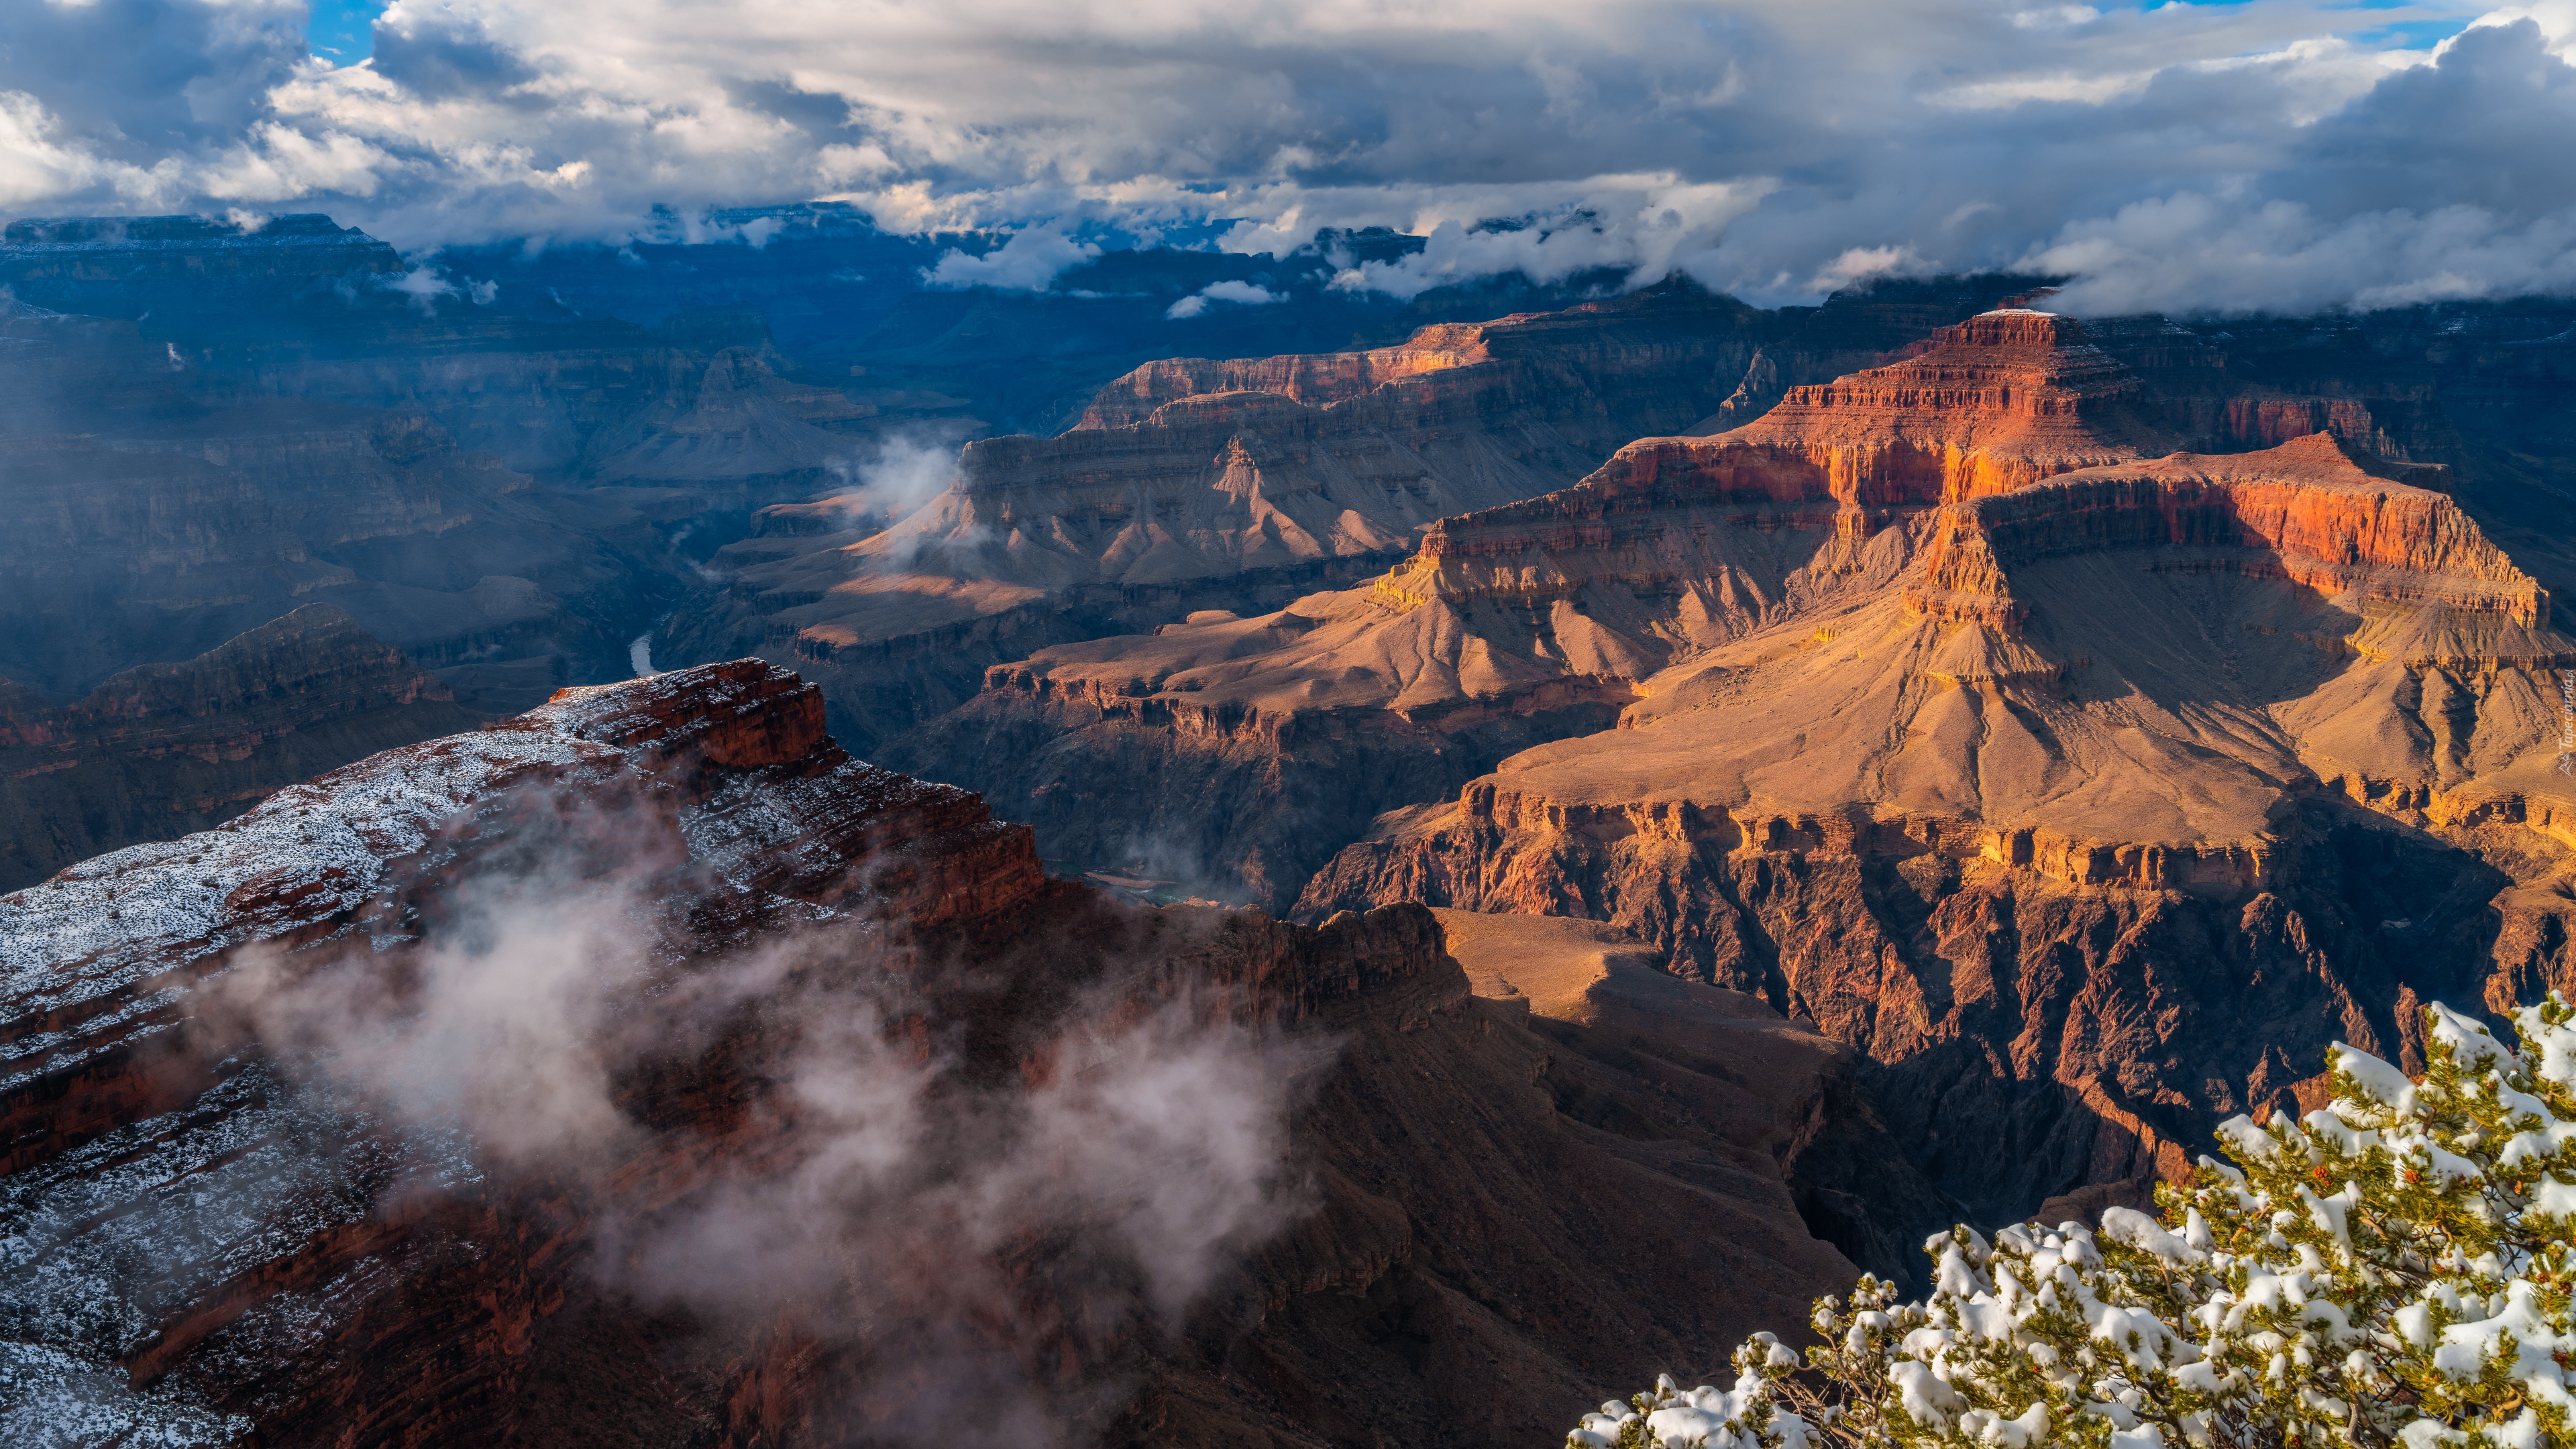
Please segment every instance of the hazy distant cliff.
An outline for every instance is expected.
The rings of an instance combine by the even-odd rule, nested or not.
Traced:
[[[385,748],[463,729],[476,718],[401,653],[366,635],[336,606],[310,604],[185,663],[142,665],[112,676],[76,703],[56,709],[25,688],[0,678],[0,817],[13,823],[0,837],[0,889],[15,889],[80,859],[130,844],[188,833],[231,817],[277,789]]]

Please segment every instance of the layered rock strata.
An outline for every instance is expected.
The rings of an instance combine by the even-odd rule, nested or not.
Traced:
[[[1225,912],[1128,908],[1040,872],[1026,829],[993,821],[975,796],[852,762],[825,734],[816,690],[756,660],[580,691],[488,729],[392,751],[285,791],[222,830],[102,856],[1,901],[0,1175],[0,1356],[13,1432],[178,1443],[488,1442],[502,1438],[765,1445],[940,1441],[919,1374],[974,1370],[973,1404],[1014,1403],[1073,1439],[1327,1444],[1364,1422],[1457,1446],[1542,1431],[1609,1378],[1653,1363],[1712,1366],[1733,1338],[1853,1271],[1800,1220],[1803,1200],[1848,1197],[1893,1147],[1839,1096],[1846,1054],[1730,996],[1658,1037],[1651,1019],[1542,1027],[1517,1002],[1476,1000],[1429,913],[1405,906],[1303,928]],[[1002,1260],[795,1198],[797,1219],[823,1222],[817,1257],[731,1274],[653,1268],[654,1230],[721,1210],[742,1248],[761,1194],[813,1164],[809,1122],[857,1102],[820,1095],[796,1044],[830,1002],[908,1000],[868,1031],[970,1104],[1111,1067],[1119,1024],[1179,1004],[1310,1064],[1285,1147],[1303,1188],[1285,1225],[1243,1241],[1175,1321],[1082,1235],[1003,1238]],[[567,1046],[610,1061],[607,1130],[540,1152],[568,1061],[538,1064],[493,1115],[368,1099],[309,1033],[355,1031],[379,990],[432,1003],[459,965],[495,949],[494,890],[541,880],[548,949],[514,977],[533,1031],[594,992],[608,1014]],[[854,1318],[830,1287],[850,1261],[919,1290]],[[1648,1265],[1695,1288],[1639,1315],[1615,1286]],[[564,935],[601,885],[619,886],[607,952]],[[326,1018],[279,1013],[291,1001],[339,1003]],[[831,1062],[870,1060],[854,1039]]]
[[[1678,280],[1616,301],[1468,326],[1435,325],[1398,347],[1358,353],[1150,364],[1104,389],[1081,425],[1055,438],[1007,437],[968,444],[954,485],[894,525],[805,542],[758,540],[728,549],[730,609],[700,616],[672,645],[687,654],[750,648],[813,673],[834,699],[837,725],[867,747],[972,695],[980,668],[1055,643],[1216,607],[1243,608],[1367,574],[1439,517],[1562,488],[1632,436],[1681,429],[1714,407],[1719,387],[1759,338],[1770,316]],[[908,679],[890,688],[885,665],[899,656]]]
[[[2566,762],[2576,752],[2558,672],[2576,651],[2552,626],[2548,594],[2463,508],[2449,469],[2382,457],[2331,427],[2255,453],[2148,455],[2171,438],[2132,379],[2066,321],[2021,309],[1978,320],[1902,362],[1794,396],[1757,424],[1714,437],[1640,441],[1573,490],[1442,522],[1409,561],[1365,589],[1303,599],[1286,612],[1052,650],[994,674],[986,697],[918,738],[915,767],[980,781],[1007,755],[1038,787],[1011,805],[1090,850],[1192,847],[1205,875],[1275,892],[1289,835],[1262,822],[1343,828],[1366,802],[1392,808],[1305,887],[1301,915],[1397,900],[1614,921],[1700,979],[1755,992],[1868,1056],[1864,1075],[1936,1183],[1985,1218],[2117,1197],[2184,1168],[2218,1114],[2294,1109],[2335,1037],[2404,1053],[2420,1000],[2516,1000],[2565,975]],[[1574,724],[1443,799],[1408,805],[1398,792],[1476,760],[1477,735]],[[1619,726],[1583,734],[1578,703]]]
[[[0,888],[16,889],[76,861],[141,841],[184,835],[231,818],[278,788],[390,747],[453,732],[475,722],[440,684],[396,650],[372,638],[334,605],[305,606],[185,663],[145,665],[119,673],[73,704],[57,708],[25,688],[0,679],[0,816],[19,823],[0,843]]]
[[[1364,588],[1311,596],[1250,620],[1212,614],[1141,635],[1054,647],[989,673],[982,697],[887,752],[908,767],[986,787],[1065,855],[1110,861],[1134,854],[1285,910],[1306,877],[1378,811],[1447,793],[1524,745],[1605,728],[1648,679],[1680,659],[1895,581],[1911,553],[1904,521],[1946,501],[1981,496],[2071,469],[2135,457],[2162,437],[2140,418],[2135,381],[2067,319],[2019,309],[1945,328],[1917,355],[1827,386],[1801,387],[1762,421],[1715,437],[1645,439],[1622,448],[1578,487],[1433,523],[1414,555]]]
[[[1724,403],[1690,432],[1716,433],[1754,421],[1778,403],[1789,388],[1827,382],[1891,361],[1941,328],[1998,308],[2028,305],[2048,294],[2050,277],[2012,274],[1980,274],[1926,279],[1876,278],[1836,291],[1819,306],[1780,308],[1782,331],[1756,351]]]
[[[2441,493],[2414,485],[2327,435],[2261,453],[2090,468],[1924,513],[1883,544],[1905,561],[1883,584],[1713,648],[1644,682],[1617,730],[1525,751],[1447,804],[1394,813],[1309,885],[1305,910],[1390,898],[1608,919],[1673,950],[1676,969],[1753,991],[1869,1053],[1898,1133],[1921,1132],[1935,1180],[1991,1217],[2015,1216],[2077,1186],[2181,1174],[2218,1114],[2296,1108],[2332,1038],[2410,1051],[2416,1003],[2436,997],[2503,1004],[2567,976],[2561,908],[2542,899],[2568,867],[2567,707],[2559,679],[2576,646],[2551,628],[2547,595]]]

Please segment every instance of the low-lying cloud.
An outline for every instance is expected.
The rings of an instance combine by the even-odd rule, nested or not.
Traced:
[[[1275,292],[1254,283],[1231,279],[1219,281],[1173,303],[1166,311],[1166,317],[1175,321],[1203,315],[1212,303],[1228,303],[1251,306],[1280,304],[1290,300],[1286,292]]]
[[[708,7],[666,0],[602,7],[594,0],[397,0],[378,24],[374,60],[338,69],[303,55],[292,0],[38,0],[0,14],[0,205],[18,211],[325,208],[408,247],[505,236],[612,239],[719,206],[836,195],[893,229],[1004,228],[1002,246],[950,250],[928,273],[929,286],[1047,287],[1103,240],[1223,230],[1224,247],[1282,253],[1330,226],[1386,225],[1431,239],[1420,256],[1346,264],[1339,285],[1409,295],[1441,283],[1518,269],[1544,281],[1607,267],[1647,281],[1676,268],[1758,301],[1796,300],[1868,274],[2021,266],[2074,273],[2069,305],[2281,309],[2567,289],[2576,181],[2562,142],[2576,124],[2576,2],[2492,9],[2265,0],[2227,6],[1619,0],[1575,10],[1541,0],[1060,7],[1009,0]]]
[[[402,949],[250,953],[206,992],[200,1019],[259,1047],[276,1068],[400,1131],[464,1142],[482,1174],[575,1194],[595,1228],[586,1271],[601,1290],[738,1336],[790,1328],[833,1358],[876,1442],[1042,1446],[1077,1437],[1082,1410],[1060,1401],[1064,1365],[1094,1350],[1171,1326],[1231,1265],[1305,1207],[1287,1156],[1288,1108],[1330,1049],[1240,1022],[1191,995],[1098,986],[1032,1011],[1022,990],[996,990],[1010,963],[907,955],[881,926],[826,919],[750,952],[690,961],[674,946],[673,881],[686,864],[628,819],[573,810],[569,826],[443,892],[431,937]],[[721,1063],[698,1120],[674,1111],[671,1099],[707,1061]],[[640,840],[635,861],[600,875],[555,867],[556,858],[595,863]],[[1017,1020],[997,1061],[990,1021],[959,1009],[961,999]],[[643,1124],[636,1105],[648,1081],[663,1093]]]
[[[838,508],[857,522],[885,526],[906,516],[951,486],[958,476],[962,428],[925,425],[889,434],[876,442],[868,452],[833,461],[828,468],[845,487],[833,499]]]
[[[1045,291],[1062,272],[1099,256],[1102,249],[1095,243],[1074,241],[1053,225],[1039,225],[1013,233],[997,247],[978,255],[953,247],[922,274],[925,284],[934,289],[986,287],[1002,290]]]

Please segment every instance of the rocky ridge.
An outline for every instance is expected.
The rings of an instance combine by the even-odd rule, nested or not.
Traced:
[[[514,1437],[749,1446],[931,1440],[907,1344],[936,1341],[980,1365],[982,1387],[1021,1381],[1066,1432],[1111,1441],[1326,1445],[1366,1422],[1458,1446],[1542,1429],[1643,1363],[1696,1363],[1852,1270],[1801,1222],[1802,1199],[1855,1201],[1856,1173],[1892,1160],[1883,1130],[1851,1098],[1849,1056],[1735,997],[1659,1036],[1649,1017],[1545,1026],[1515,1002],[1476,1000],[1429,912],[1401,906],[1306,929],[1227,912],[1127,908],[1039,871],[1027,830],[993,821],[975,796],[853,762],[824,734],[817,691],[757,660],[575,691],[517,720],[383,754],[284,791],[220,830],[105,855],[0,901],[1,1123],[0,1374],[12,1433],[184,1443],[495,1442]],[[1173,1001],[1317,1053],[1286,1146],[1311,1183],[1289,1223],[1212,1279],[1178,1327],[1144,1306],[1117,1271],[1065,1246],[1012,1246],[988,1299],[924,1286],[914,1322],[843,1332],[826,1260],[794,1261],[794,1290],[735,1309],[639,1289],[614,1244],[741,1195],[811,1159],[792,1050],[800,1012],[907,981],[913,1007],[883,1024],[891,1045],[949,1040],[951,1091],[1041,1091],[1119,1023]],[[612,1075],[615,1129],[584,1150],[511,1156],[477,1134],[546,1115],[523,1083],[500,1119],[410,1119],[319,1068],[271,1008],[346,979],[361,995],[430,991],[492,927],[476,902],[511,879],[539,881],[553,912],[622,881],[621,950],[548,949],[606,985],[602,1045],[649,1026],[652,1044]],[[1699,1285],[1671,1311],[1621,1314],[1603,1294],[1644,1261]],[[763,984],[689,1032],[692,992],[747,969]],[[987,1281],[952,1245],[938,1253],[937,1282]]]
[[[206,828],[244,810],[282,784],[327,771],[378,750],[464,729],[477,718],[400,652],[370,637],[336,606],[313,603],[184,663],[143,665],[114,675],[75,703],[57,708],[25,688],[0,680],[0,811],[23,824],[0,844],[0,888],[16,889],[75,861],[133,843]]]
[[[2441,494],[2400,481],[2330,436],[2314,434],[2266,452],[2086,469],[1931,511],[1888,547],[1905,560],[1878,587],[1711,649],[1645,682],[1615,731],[1526,750],[1448,804],[1392,813],[1307,887],[1308,911],[1388,897],[1609,919],[1673,949],[1675,969],[1748,989],[1870,1053],[1900,1132],[1921,1131],[1935,1180],[1992,1218],[2023,1214],[2054,1193],[2181,1174],[2216,1116],[2245,1109],[2292,1110],[2321,1085],[2307,1069],[2332,1038],[2410,1051],[2415,1002],[2439,996],[2505,1005],[2565,976],[2560,882],[2568,869],[2565,704],[2555,678],[2576,647],[2550,627],[2547,596]]]
[[[1756,311],[1676,279],[1620,299],[1482,323],[1433,325],[1394,347],[1347,353],[1153,362],[1104,387],[1077,427],[1053,438],[1005,437],[969,443],[949,490],[881,532],[855,513],[841,536],[762,538],[731,546],[718,561],[737,570],[727,608],[703,616],[674,642],[685,654],[748,649],[812,672],[834,702],[836,725],[869,749],[972,695],[984,666],[1025,657],[1045,645],[1178,621],[1196,612],[1261,613],[1319,585],[1359,581],[1412,548],[1438,520],[1543,494],[1572,483],[1634,437],[1681,432],[1711,418],[1757,345],[1811,319]],[[1888,340],[1866,296],[1832,306],[1844,343]],[[1962,316],[1958,298],[1897,307],[1934,325]],[[1891,349],[1922,336],[1902,328]]]
[[[912,767],[984,784],[1072,855],[1116,859],[1142,836],[1164,838],[1180,866],[1285,909],[1332,848],[1385,808],[1448,792],[1517,749],[1608,727],[1649,677],[1687,656],[1888,581],[1909,548],[1890,524],[1929,508],[2094,463],[2133,458],[2164,438],[2140,419],[2136,381],[2065,319],[2015,310],[1947,327],[1914,356],[1828,386],[1801,387],[1762,421],[1712,437],[1645,439],[1622,448],[1578,487],[1433,523],[1412,556],[1363,588],[1309,596],[1272,615],[1193,618],[1155,633],[1052,648],[989,674],[985,695],[892,756]],[[1096,810],[1112,779],[1163,780],[1145,809]]]
[[[1382,351],[1218,362],[1187,359],[1151,364],[1105,387],[1079,426],[1054,438],[1006,437],[969,443],[952,486],[888,528],[853,510],[839,534],[752,540],[726,549],[732,605],[673,641],[684,652],[751,648],[813,672],[835,701],[837,725],[869,745],[970,695],[980,665],[1026,654],[1036,644],[1118,629],[1115,618],[1163,619],[1365,575],[1439,516],[1561,488],[1637,432],[1681,428],[1714,406],[1716,379],[1741,363],[1768,316],[1680,282],[1611,302],[1469,326],[1437,325]]]
[[[2131,375],[2069,322],[2021,309],[1978,321],[1899,363],[1802,393],[1747,429],[1631,445],[1577,489],[1442,522],[1412,558],[1367,588],[1305,598],[1283,613],[1057,649],[1006,669],[908,763],[979,782],[1006,753],[1040,788],[1010,802],[1048,833],[1118,847],[1180,831],[1208,875],[1278,892],[1276,815],[1309,837],[1347,827],[1380,779],[1386,813],[1303,888],[1301,916],[1392,900],[1609,921],[1668,952],[1681,973],[1752,992],[1868,1055],[1867,1080],[1939,1189],[1997,1221],[2073,1192],[2108,1201],[2182,1170],[2219,1114],[2295,1108],[2330,1037],[2404,1053],[2416,1000],[2518,999],[2565,974],[2566,708],[2553,675],[2576,651],[2552,626],[2547,589],[2485,533],[2445,468],[2387,458],[2333,429],[2246,454],[2150,453],[2178,438]],[[1445,800],[1401,803],[1486,733],[1554,729]]]

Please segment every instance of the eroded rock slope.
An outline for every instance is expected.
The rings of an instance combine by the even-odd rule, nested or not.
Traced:
[[[1206,609],[1259,613],[1322,584],[1361,580],[1411,549],[1435,520],[1564,488],[1632,439],[1715,424],[1760,344],[1810,327],[1842,349],[1899,349],[1992,299],[1993,287],[1883,301],[1858,293],[1818,312],[1759,312],[1678,278],[1616,300],[1474,324],[1428,326],[1400,345],[1367,351],[1228,360],[1179,358],[1145,365],[1103,389],[1075,428],[1053,438],[1004,437],[970,443],[950,489],[883,532],[754,539],[727,549],[729,605],[702,611],[676,646],[704,653],[751,649],[813,673],[863,750],[972,695],[985,665],[1021,658],[1042,645],[1172,621]]]
[[[1862,1171],[1894,1150],[1848,1094],[1851,1055],[1737,997],[1662,1035],[1649,1018],[1548,1027],[1518,1002],[1474,998],[1431,913],[1405,905],[1300,928],[1241,913],[1125,907],[1039,871],[1027,829],[994,821],[975,796],[851,761],[825,734],[816,690],[757,660],[583,690],[493,727],[389,752],[282,792],[223,829],[101,856],[0,901],[1,1365],[10,1433],[77,1443],[951,1443],[960,1416],[1108,1443],[1345,1444],[1382,1432],[1460,1446],[1548,1432],[1610,1380],[1658,1365],[1713,1366],[1732,1339],[1854,1271],[1800,1216],[1810,1202],[1856,1200]],[[1641,1313],[1624,1286],[1646,1270],[1693,1289]]]
[[[1792,392],[1758,423],[1710,437],[1640,440],[1575,489],[1442,522],[1408,561],[1365,588],[1309,597],[1278,613],[1058,648],[994,672],[982,699],[917,737],[913,767],[981,782],[1007,757],[1033,786],[1007,803],[1079,853],[1153,850],[1274,900],[1312,864],[1301,915],[1394,901],[1608,920],[1669,951],[1675,970],[1753,993],[1863,1051],[1894,1126],[1941,1189],[1995,1220],[2077,1191],[2102,1201],[2183,1170],[2219,1114],[2295,1107],[2335,1037],[2403,1054],[2419,1000],[2519,1000],[2565,976],[2569,715],[2557,672],[2576,659],[2540,584],[2476,519],[2498,505],[2489,483],[2380,451],[2426,451],[2325,409],[2276,446],[2223,454],[2175,450],[2207,439],[2070,321],[2024,307],[1979,317],[1897,364]],[[1383,812],[1328,864],[1312,843]]]
[[[138,666],[112,677],[71,706],[55,707],[34,693],[0,678],[0,816],[15,824],[0,841],[0,887],[15,889],[78,860],[126,845],[204,828],[242,811],[280,786],[390,747],[456,731],[477,722],[441,685],[398,651],[370,637],[335,605],[307,605],[187,662]]]
[[[1917,356],[1831,384],[1799,387],[1760,421],[1710,438],[1646,439],[1623,448],[1579,487],[1436,522],[1411,557],[1365,587],[1312,596],[1250,620],[1212,614],[1141,635],[1059,646],[992,672],[982,697],[889,752],[909,767],[986,787],[1067,855],[1111,861],[1138,853],[1286,909],[1311,873],[1380,811],[1445,795],[1521,747],[1607,728],[1649,677],[1683,658],[1894,579],[1905,551],[1889,520],[2074,468],[2141,456],[2173,441],[2143,417],[2135,378],[2064,319],[2018,310],[1946,328]]]

